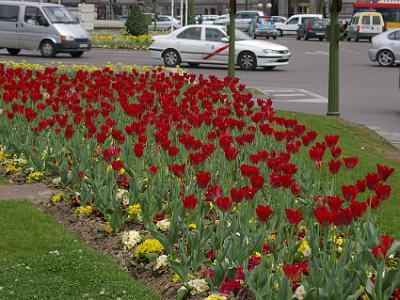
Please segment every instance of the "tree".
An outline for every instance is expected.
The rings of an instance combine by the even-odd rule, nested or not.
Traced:
[[[128,16],[126,23],[126,29],[129,34],[137,36],[138,35],[142,35],[146,34],[147,30],[147,26],[145,21],[145,17],[142,13],[140,7],[136,5],[134,5],[131,10]]]

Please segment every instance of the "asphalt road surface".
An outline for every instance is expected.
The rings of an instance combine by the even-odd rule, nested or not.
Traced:
[[[341,117],[354,123],[362,124],[376,131],[400,149],[400,90],[399,85],[400,67],[383,68],[370,61],[368,55],[369,42],[341,42],[340,47],[340,107]],[[275,41],[289,47],[292,57],[289,65],[276,68],[272,71],[257,70],[253,71],[243,71],[237,70],[236,74],[247,86],[260,88],[270,95],[275,102],[274,106],[280,109],[325,115],[327,111],[328,83],[328,68],[329,46],[328,42],[310,41],[298,41],[293,37],[283,37]],[[147,51],[113,50],[98,49],[85,54],[80,58],[73,58],[66,54],[61,54],[52,60],[56,62],[60,61],[65,64],[84,64],[101,66],[108,62],[117,63],[144,65],[160,65],[160,61],[152,59]],[[47,63],[51,61],[40,56],[39,52],[31,51],[22,51],[17,57],[9,56],[5,50],[0,50],[0,61],[7,60],[19,61],[24,60],[30,63]],[[183,65],[190,72],[216,75],[222,77],[226,75],[226,68],[219,66],[201,66],[193,69]]]

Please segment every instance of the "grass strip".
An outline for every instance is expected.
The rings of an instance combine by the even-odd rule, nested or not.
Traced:
[[[30,201],[24,200],[16,201],[0,201],[0,231],[1,235],[0,244],[0,299],[118,299],[162,299],[157,294],[144,285],[134,280],[118,265],[107,256],[92,249],[77,237],[63,228],[47,215],[39,211]]]

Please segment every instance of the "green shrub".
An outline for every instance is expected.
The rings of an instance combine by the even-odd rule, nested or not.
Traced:
[[[134,5],[131,10],[129,14],[125,25],[126,27],[127,32],[131,35],[137,36],[139,35],[143,35],[147,33],[147,28],[144,14],[142,14],[141,10],[138,6]]]

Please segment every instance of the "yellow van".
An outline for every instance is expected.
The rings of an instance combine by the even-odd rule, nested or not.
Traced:
[[[353,40],[357,42],[361,39],[368,39],[370,42],[372,37],[383,32],[384,30],[384,22],[381,14],[377,12],[359,12],[354,14],[352,18],[350,23],[347,28],[347,41]]]

